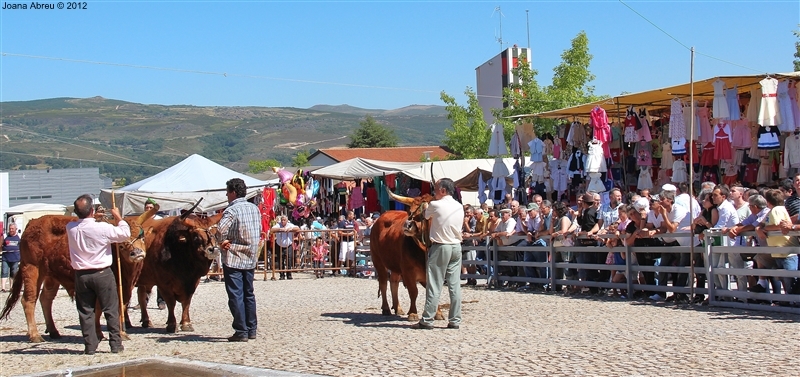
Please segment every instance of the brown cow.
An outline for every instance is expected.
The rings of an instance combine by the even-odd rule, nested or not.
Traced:
[[[421,197],[409,198],[398,196],[390,192],[390,196],[395,200],[410,206],[410,214],[404,211],[388,211],[384,213],[375,221],[370,234],[370,250],[373,264],[376,270],[379,286],[379,296],[382,296],[382,315],[391,315],[393,309],[396,315],[404,315],[400,306],[398,293],[399,283],[402,280],[409,293],[410,301],[408,316],[408,321],[416,321],[420,320],[416,305],[416,299],[418,294],[417,281],[426,288],[427,242],[427,220],[422,219],[424,210],[432,199],[430,195],[426,194]],[[386,292],[387,280],[390,280],[393,306],[389,307]],[[434,319],[444,319],[439,308]]]
[[[30,221],[20,241],[20,269],[14,280],[10,294],[0,315],[0,319],[6,319],[19,299],[22,290],[22,303],[28,327],[27,335],[32,343],[44,342],[38,331],[35,320],[35,304],[39,297],[46,325],[46,331],[51,339],[57,339],[61,337],[52,317],[52,304],[60,285],[64,287],[70,297],[74,299],[75,287],[75,272],[71,266],[68,242],[66,232],[66,224],[78,218],[64,215],[47,215]],[[140,225],[141,221],[153,215],[157,209],[153,209],[152,213],[145,213],[138,218],[125,218],[131,229],[131,237],[125,242],[116,245],[113,249],[122,251],[125,256],[123,265],[140,265],[145,256],[144,234]],[[123,293],[127,290],[129,299],[134,282],[127,278],[123,283]],[[98,337],[102,338],[101,328],[97,325]]]
[[[142,225],[147,229],[145,238],[148,251],[138,282],[138,301],[140,306],[142,327],[152,327],[147,310],[147,293],[151,291],[153,286],[157,287],[168,308],[167,333],[176,333],[176,319],[174,313],[176,302],[180,302],[182,306],[182,318],[180,323],[182,331],[194,331],[189,314],[192,297],[202,277],[207,275],[211,264],[220,251],[214,233],[222,214],[202,219],[189,211],[182,216],[148,220]]]

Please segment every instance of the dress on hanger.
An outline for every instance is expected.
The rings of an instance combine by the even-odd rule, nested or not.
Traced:
[[[777,90],[777,97],[781,122],[779,129],[783,132],[791,132],[795,130],[795,123],[792,102],[789,96],[789,80],[783,80],[778,83]]]
[[[737,120],[741,119],[740,107],[739,106],[738,84],[732,89],[726,90],[725,94],[729,110],[730,120]]]
[[[684,105],[682,110],[686,136],[687,140],[691,136],[693,140],[698,140],[700,133],[697,110],[697,105],[696,101],[693,105],[694,109],[694,119],[695,117],[694,126],[694,134],[690,135],[692,118],[692,110],[688,104]]]
[[[642,166],[639,174],[638,181],[638,189],[652,189],[653,187],[651,167],[649,166]]]
[[[749,149],[752,144],[750,129],[747,120],[739,120],[731,122],[732,128],[732,147],[735,149]]]
[[[554,152],[554,145],[552,141],[546,138],[543,142],[543,155],[548,156],[553,156]]]
[[[703,145],[702,154],[700,162],[700,166],[718,166],[716,159],[714,157],[715,152],[715,148],[713,143],[707,143]]]
[[[687,137],[686,126],[684,122],[683,106],[682,105],[680,99],[674,97],[671,101],[671,110],[669,122],[669,135],[671,139],[685,138]]]
[[[687,153],[686,146],[686,140],[684,139],[680,139],[676,140],[672,140],[671,145],[671,147],[672,155],[676,156],[680,156],[685,154]]]
[[[490,156],[503,156],[509,154],[508,149],[507,149],[503,132],[503,124],[494,123],[490,125],[491,131],[491,135],[488,154]]]
[[[590,112],[590,116],[593,133],[593,138],[603,143],[607,143],[612,139],[610,127],[609,122],[606,111],[602,107],[597,106]]]
[[[530,156],[530,160],[536,162],[543,161],[544,144],[542,140],[538,138],[533,138],[528,144],[531,155]]]
[[[777,126],[781,124],[781,120],[777,102],[777,96],[778,80],[768,77],[760,81],[762,88],[762,92],[761,101],[758,119],[759,124],[764,127],[773,126]]]
[[[672,169],[674,160],[671,147],[671,143],[664,143],[662,146],[661,162],[660,167],[665,170]]]
[[[640,141],[648,141],[648,142],[652,140],[650,129],[650,123],[648,118],[646,108],[640,108],[638,117],[641,127],[638,131],[638,136],[637,140]]]
[[[767,156],[763,156],[765,157],[760,157],[759,162],[759,168],[757,178],[757,184],[763,184],[770,183],[772,180],[771,157]]]
[[[714,92],[713,105],[712,109],[714,118],[729,118],[730,115],[727,102],[725,98],[724,92],[725,82],[717,78],[712,84],[714,88]]]
[[[714,142],[714,133],[711,126],[710,122],[710,118],[709,109],[705,106],[697,107],[696,112],[697,110],[698,123],[697,127],[700,131],[699,140],[702,144]]]
[[[588,148],[588,158],[586,164],[586,172],[591,173],[606,172],[607,170],[606,163],[602,146],[599,142],[590,142]]]
[[[541,182],[544,180],[546,163],[542,161],[536,161],[531,164],[531,177],[533,182]]]
[[[750,92],[750,100],[748,106],[747,105],[746,117],[748,121],[754,123],[758,123],[760,109],[761,99],[761,88],[752,88]]]
[[[788,94],[791,104],[792,111],[794,122],[794,129],[800,129],[800,103],[798,103],[798,90],[797,84],[794,80],[790,80],[788,86]]]
[[[602,173],[589,173],[588,175],[590,180],[586,190],[600,193],[606,191],[606,188],[601,179]]]
[[[730,126],[725,120],[720,120],[715,129],[714,157],[717,162],[721,160],[732,160],[732,138]]]
[[[779,138],[780,132],[777,127],[758,127],[757,140],[757,148],[761,150],[772,150],[780,148],[780,143]],[[754,157],[752,153],[750,157]]]
[[[783,167],[784,169],[795,168],[800,168],[800,135],[791,134],[787,136],[785,142]]]
[[[628,143],[632,143],[638,141],[638,132],[636,126],[642,127],[638,122],[638,118],[632,105],[627,111],[625,119],[624,128],[624,141]]]
[[[686,169],[686,164],[682,159],[680,160],[674,160],[672,167],[672,183],[682,183],[688,181],[688,177]]]
[[[552,183],[551,190],[559,192],[559,194],[567,189],[567,180],[568,178],[566,161],[559,159],[554,159],[549,162],[550,170],[550,176]]]
[[[636,144],[636,147],[634,153],[637,159],[637,166],[652,166],[652,148],[650,142],[641,141]]]

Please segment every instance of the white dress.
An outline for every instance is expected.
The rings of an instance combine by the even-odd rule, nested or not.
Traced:
[[[542,182],[545,177],[545,169],[546,163],[542,161],[536,161],[531,164],[531,177],[533,182]]]
[[[779,108],[781,121],[781,125],[778,127],[781,132],[792,132],[795,128],[795,121],[793,111],[793,104],[789,96],[789,83],[787,79],[778,83],[777,90],[777,97]]]
[[[501,124],[494,123],[490,125],[491,131],[491,139],[490,139],[488,155],[491,156],[503,156],[509,154],[507,149],[503,132],[503,125]]]
[[[607,191],[601,179],[601,173],[590,173],[588,174],[590,181],[588,185],[587,190],[599,193]]]
[[[652,189],[653,187],[651,167],[647,166],[642,166],[638,179],[638,189]]]
[[[607,170],[603,149],[601,144],[591,142],[588,146],[588,156],[586,164],[585,163],[586,172],[591,173],[606,172]]]
[[[673,139],[686,138],[687,135],[686,130],[686,126],[684,120],[683,108],[680,99],[674,98],[671,102],[671,111],[669,123],[669,136]]]
[[[718,79],[712,83],[714,90],[713,109],[712,107],[713,114],[713,118],[723,118],[728,119],[730,115],[727,101],[724,95],[725,82]]]
[[[552,190],[560,192],[564,192],[567,188],[568,172],[567,174],[568,166],[568,162],[564,160],[553,160],[549,162],[550,166],[550,174],[552,181]]]
[[[664,143],[662,146],[661,162],[660,169],[672,169],[674,160],[672,154],[671,143]]]
[[[673,164],[672,169],[673,173],[672,178],[672,183],[680,183],[687,182],[687,176],[686,165],[683,160],[676,160]]]
[[[777,93],[778,81],[770,76],[760,81],[762,88],[762,93],[758,119],[758,123],[762,126],[766,127],[771,126],[777,126],[781,124],[781,120],[777,102]]]

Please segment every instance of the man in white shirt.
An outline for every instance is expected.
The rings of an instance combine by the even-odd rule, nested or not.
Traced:
[[[711,195],[712,202],[717,205],[718,214],[719,218],[714,227],[720,229],[733,227],[740,222],[737,211],[733,205],[729,200],[730,192],[726,186],[721,185],[715,187]],[[739,253],[727,253],[730,267],[738,269],[744,268],[744,262]],[[715,267],[720,268],[725,268],[725,259],[722,254],[716,253],[712,253],[712,262]],[[728,289],[728,276],[720,274],[715,274],[717,288]],[[744,276],[737,276],[737,284],[739,290],[746,290],[746,280]],[[728,241],[721,246],[735,246],[736,241],[735,238],[725,236],[723,239]]]
[[[452,197],[455,191],[455,185],[451,179],[443,178],[436,182],[434,186],[434,201],[430,202],[424,214],[425,218],[430,219],[430,239],[432,244],[428,249],[428,253],[426,273],[426,295],[425,306],[420,322],[411,327],[417,329],[432,329],[434,316],[437,310],[442,286],[447,284],[450,295],[450,304],[447,328],[458,329],[461,322],[461,299],[460,276],[462,257],[461,249],[464,212],[462,205]]]
[[[294,259],[294,253],[293,244],[294,238],[300,229],[295,225],[288,221],[288,217],[284,215],[279,217],[279,222],[272,227],[272,231],[275,236],[276,242],[276,247],[278,248],[279,262],[278,260],[280,270],[287,270],[292,268],[292,263]],[[280,272],[279,280],[283,280],[285,279],[292,280],[292,272]]]
[[[79,220],[68,223],[66,227],[71,264],[75,272],[75,300],[79,316],[79,321],[85,344],[84,354],[94,355],[99,343],[95,329],[95,304],[99,302],[105,316],[109,333],[109,342],[112,354],[124,351],[120,334],[119,302],[114,275],[110,267],[112,263],[111,243],[126,241],[131,235],[130,227],[122,218],[117,208],[113,208],[110,212],[119,225],[115,226],[108,223],[98,223],[93,216],[93,198],[87,193],[74,200],[74,211]]]
[[[654,212],[658,212],[658,217],[661,223],[659,227],[653,231],[657,234],[666,234],[680,232],[689,232],[689,228],[691,221],[688,210],[682,206],[675,203],[675,192],[670,190],[663,190],[659,196],[659,202],[654,203]],[[660,266],[666,266],[670,267],[674,264],[681,266],[685,264],[688,265],[688,253],[685,257],[683,254],[664,252],[661,256]],[[683,237],[663,236],[662,240],[666,246],[689,246],[693,237]],[[674,286],[685,286],[688,274],[672,274],[674,279]],[[670,273],[660,272],[658,285],[662,286],[667,286]],[[677,294],[666,299],[669,301],[678,300],[676,301],[688,302],[688,297],[684,294]],[[657,301],[662,300],[661,294],[657,293],[650,298]]]

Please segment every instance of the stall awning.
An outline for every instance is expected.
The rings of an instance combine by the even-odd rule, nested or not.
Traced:
[[[313,171],[312,175],[316,176],[341,180],[352,180],[358,178],[368,178],[377,177],[386,174],[393,174],[411,169],[418,169],[422,163],[413,163],[395,162],[374,160],[358,158],[347,160]]]
[[[595,106],[602,107],[613,121],[616,118],[625,116],[625,112],[630,105],[646,107],[651,113],[660,108],[669,109],[671,100],[676,97],[684,100],[690,98],[691,88],[690,83],[678,85],[643,92],[621,95],[599,101],[561,109],[534,114],[526,114],[513,116],[508,118],[560,118],[587,117]],[[710,108],[714,93],[713,82],[719,79],[725,82],[728,89],[737,87],[740,95],[746,94],[748,98],[751,89],[760,87],[759,82],[766,77],[766,73],[757,75],[720,76],[694,82],[694,95],[696,101],[708,101]],[[800,79],[800,71],[799,72],[769,74],[778,80],[785,79]]]

